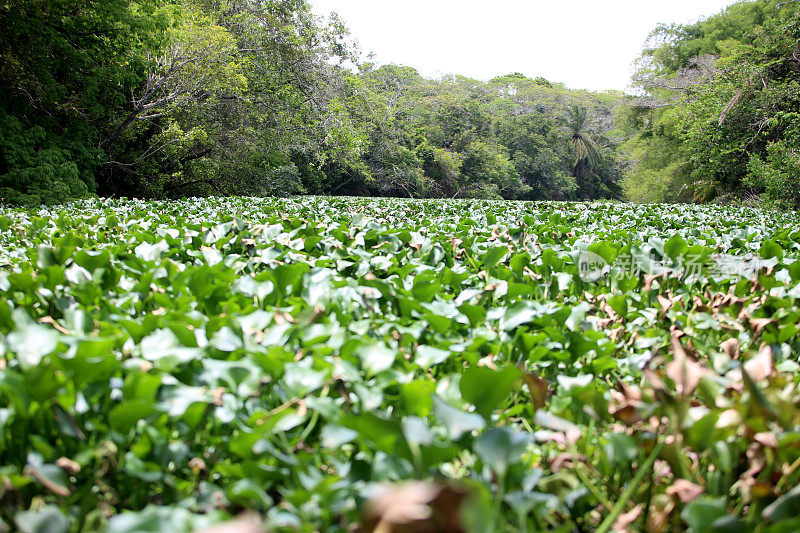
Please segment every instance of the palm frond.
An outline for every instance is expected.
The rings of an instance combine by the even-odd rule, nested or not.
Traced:
[[[587,118],[587,112],[585,107],[577,105],[571,105],[567,107],[567,127],[574,133],[580,133],[584,128]]]
[[[577,132],[574,133],[569,141],[575,152],[576,158],[576,163],[583,159],[587,159],[591,166],[595,166],[602,162],[602,156],[596,143],[589,138]]]

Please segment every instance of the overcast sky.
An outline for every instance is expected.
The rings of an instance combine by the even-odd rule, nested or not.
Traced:
[[[398,0],[310,0],[316,13],[322,15],[335,11],[344,19],[365,54],[373,52],[378,63],[397,63],[415,67],[426,77],[454,73],[485,80],[512,72],[520,72],[530,77],[543,76],[551,81],[562,82],[571,88],[599,90],[624,89],[628,86],[633,62],[638,56],[649,33],[660,22],[689,23],[718,12],[735,2],[731,0]]]

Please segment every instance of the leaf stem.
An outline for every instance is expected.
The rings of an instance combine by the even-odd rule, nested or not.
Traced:
[[[788,482],[790,478],[800,466],[800,457],[795,462],[790,465],[785,474],[781,478],[776,486],[776,491],[779,495],[782,491],[784,485]]]
[[[506,471],[497,477],[498,491],[496,499],[494,512],[495,524],[497,528],[496,530],[500,530],[503,523],[502,510],[502,506],[505,495]]]
[[[611,503],[599,490],[591,481],[588,476],[583,473],[579,467],[579,465],[576,465],[576,468],[573,470],[579,479],[608,511],[611,511],[613,507]]]
[[[623,511],[627,503],[633,494],[638,488],[645,476],[651,469],[656,459],[664,446],[663,442],[656,445],[644,463],[639,468],[628,486],[614,506],[611,512],[601,524],[595,533],[607,533],[611,528],[618,517]]]

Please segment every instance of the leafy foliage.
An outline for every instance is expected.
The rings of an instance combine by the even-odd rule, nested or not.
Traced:
[[[329,182],[322,188],[306,187],[320,193],[332,191],[383,196],[531,199],[618,198],[621,168],[613,154],[617,144],[609,134],[613,129],[613,114],[621,99],[620,93],[603,95],[567,90],[563,87],[515,74],[494,79],[487,83],[459,76],[447,76],[440,80],[423,79],[413,68],[392,65],[378,67],[366,64],[361,66],[360,98],[350,102],[351,113],[359,117],[355,122],[367,125],[368,132],[363,168],[339,169],[335,162],[324,170]],[[593,155],[606,154],[605,162],[580,173],[584,187],[578,190],[573,172],[576,165],[570,142],[574,133],[569,126],[569,110],[573,108],[583,110],[582,139],[598,137],[598,143],[592,141]]]
[[[618,197],[619,166],[611,156],[607,165],[592,167],[592,179],[605,185],[574,188],[564,125],[569,104],[586,108],[593,135],[609,132],[608,118],[622,95],[597,95],[514,74],[487,83],[455,76],[439,80],[423,79],[412,67],[364,64],[337,16],[318,20],[305,0],[256,1],[148,0],[141,2],[118,0],[99,4],[61,0],[57,2],[10,2],[0,7],[0,84],[10,96],[0,104],[0,200],[14,204],[56,203],[89,195],[164,198],[214,194],[286,195],[307,193],[423,197],[467,197],[537,199]],[[607,139],[599,148],[610,153],[616,145]]]
[[[702,200],[741,198],[749,194],[763,194],[767,201],[792,208],[799,206],[793,171],[792,154],[786,149],[798,143],[796,118],[798,73],[797,52],[799,6],[796,2],[760,1],[738,3],[719,14],[689,26],[660,27],[653,34],[650,47],[645,50],[636,79],[647,96],[634,103],[640,109],[626,118],[637,134],[627,143],[626,150],[633,163],[626,179],[626,186],[633,199],[678,200]],[[655,197],[647,198],[648,191],[657,191]]]
[[[167,19],[154,2],[141,2],[135,10],[124,0],[88,4],[69,0],[49,1],[6,1],[0,8],[0,81],[4,96],[0,108],[0,194],[5,201],[36,204],[79,197],[96,190],[94,171],[102,156],[97,147],[101,128],[108,112],[124,98],[127,88],[138,81],[141,75],[140,63],[130,61],[130,54],[149,46],[158,46],[149,36],[165,29]]]
[[[797,217],[743,208],[451,200],[214,198],[167,202],[92,200],[41,210],[3,209],[0,225],[0,520],[23,531],[194,531],[225,520],[245,509],[257,513],[265,524],[242,518],[249,529],[346,531],[363,519],[365,524],[431,524],[440,519],[463,530],[592,529],[790,530],[797,527],[798,441],[799,234]],[[602,266],[597,277],[586,278],[583,260],[590,252]]]

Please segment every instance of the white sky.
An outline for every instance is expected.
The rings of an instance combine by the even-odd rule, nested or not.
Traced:
[[[454,73],[484,80],[514,72],[520,72],[530,77],[542,76],[554,82],[563,82],[570,88],[595,90],[624,89],[628,86],[634,60],[638,57],[649,33],[660,22],[689,23],[718,12],[736,1],[729,0],[455,0],[310,0],[315,12],[323,16],[335,10],[344,19],[364,54],[373,52],[377,63],[394,63],[412,66],[428,77]]]

